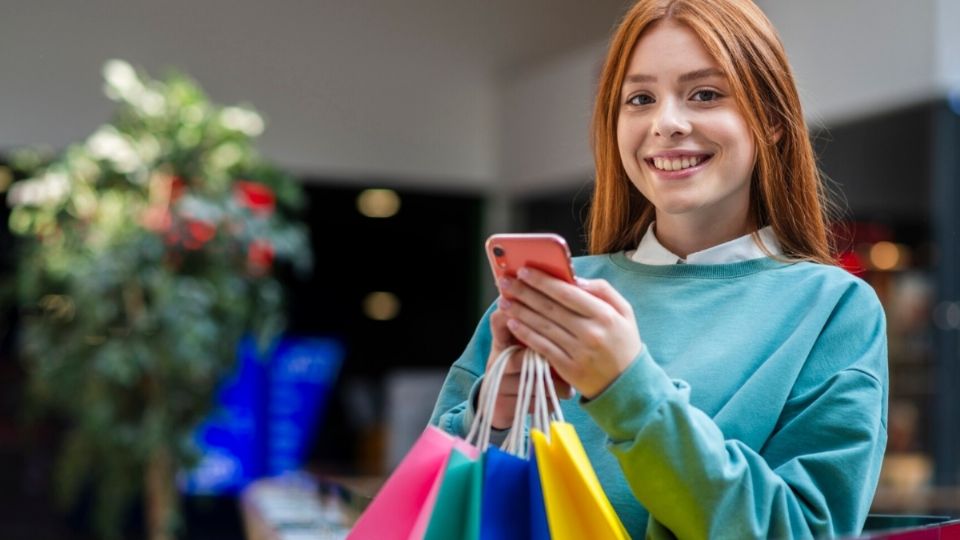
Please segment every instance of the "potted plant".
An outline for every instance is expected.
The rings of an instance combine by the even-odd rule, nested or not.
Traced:
[[[9,186],[10,228],[18,238],[17,293],[21,309],[19,349],[25,363],[31,397],[64,418],[67,428],[58,466],[59,492],[68,503],[86,486],[94,486],[96,526],[102,537],[118,537],[122,517],[133,499],[143,493],[149,539],[172,538],[179,524],[176,472],[191,465],[197,457],[190,438],[196,425],[210,412],[216,388],[233,367],[240,336],[252,332],[264,346],[283,327],[282,290],[273,269],[280,262],[305,272],[311,263],[306,228],[294,218],[304,199],[299,184],[257,155],[252,142],[264,129],[263,119],[249,107],[224,107],[211,103],[195,82],[177,72],[157,81],[115,59],[104,66],[105,93],[118,104],[113,120],[53,160],[37,160],[35,154],[23,154],[12,163],[18,180]]]

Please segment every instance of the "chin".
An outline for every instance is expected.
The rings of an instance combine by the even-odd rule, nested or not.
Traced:
[[[699,201],[683,200],[661,200],[655,205],[658,211],[670,215],[681,215],[696,211],[700,209],[702,205]]]

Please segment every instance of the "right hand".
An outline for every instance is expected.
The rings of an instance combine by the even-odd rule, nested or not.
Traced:
[[[503,430],[511,427],[517,402],[522,362],[523,350],[519,350],[512,354],[506,366],[495,403],[493,416],[491,424],[494,428]],[[506,314],[498,308],[491,314],[490,322],[493,339],[486,369],[487,374],[502,351],[511,346],[520,344],[508,328],[506,324],[508,318]],[[557,395],[561,398],[568,398],[572,396],[572,387],[553,373],[553,380]]]

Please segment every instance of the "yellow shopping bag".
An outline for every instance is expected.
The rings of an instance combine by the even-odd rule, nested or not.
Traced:
[[[585,538],[628,539],[628,534],[605,494],[579,439],[572,425],[567,422],[550,422],[550,437],[536,428],[530,431],[537,462],[549,527],[552,540],[577,540]]]

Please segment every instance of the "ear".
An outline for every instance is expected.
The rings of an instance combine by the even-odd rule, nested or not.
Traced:
[[[761,123],[765,124],[769,121],[769,129],[766,129],[766,139],[768,144],[773,145],[777,144],[783,136],[784,130],[784,123],[783,118],[775,113],[773,109],[765,108],[766,118],[761,118]]]
[[[782,125],[778,124],[772,132],[768,134],[768,140],[771,145],[774,145],[778,143],[782,137],[784,131]]]

